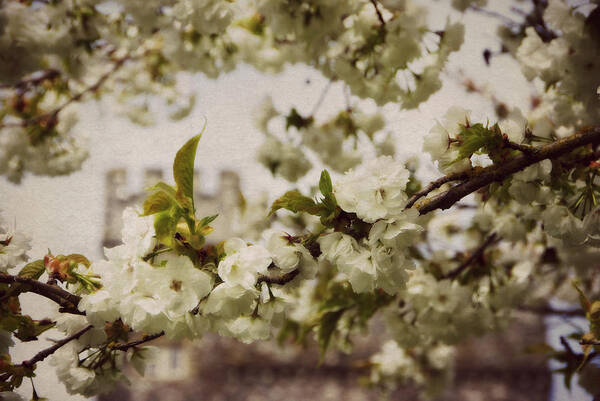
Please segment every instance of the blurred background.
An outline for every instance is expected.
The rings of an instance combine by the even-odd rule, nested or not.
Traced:
[[[309,113],[317,102],[329,82],[310,68],[295,66],[274,77],[263,75],[248,67],[242,67],[214,81],[199,75],[183,76],[181,84],[197,94],[196,106],[188,117],[176,123],[164,120],[151,127],[143,128],[115,115],[107,104],[89,102],[82,107],[78,129],[86,139],[90,155],[82,170],[68,176],[52,178],[29,176],[18,186],[0,178],[0,203],[5,218],[33,238],[32,258],[42,257],[49,249],[55,254],[81,253],[96,261],[103,257],[103,246],[113,246],[119,243],[121,212],[125,206],[141,201],[144,187],[161,176],[171,183],[171,163],[178,148],[207,124],[196,156],[199,210],[206,215],[220,213],[212,241],[217,242],[235,234],[233,212],[241,192],[248,201],[262,197],[271,201],[290,188],[286,181],[275,177],[256,161],[256,151],[264,139],[253,123],[253,115],[266,95],[272,95],[276,108]],[[368,374],[363,363],[385,340],[376,320],[370,335],[356,339],[356,350],[351,356],[331,351],[319,367],[317,347],[305,350],[291,346],[279,347],[275,341],[247,346],[234,341],[209,336],[195,343],[156,342],[162,348],[157,360],[144,379],[132,379],[132,386],[124,386],[99,400],[325,400],[377,400],[381,394],[360,385],[360,377]],[[467,29],[465,42],[460,52],[452,55],[444,76],[444,88],[416,110],[400,111],[395,107],[383,107],[389,129],[396,140],[398,158],[405,159],[410,155],[421,154],[422,137],[452,104],[473,110],[473,120],[494,119],[494,99],[527,109],[534,91],[532,86],[523,78],[517,65],[509,56],[496,56],[488,66],[482,55],[485,49],[500,50],[495,31],[500,21],[492,16],[475,12],[462,15],[451,12],[448,4],[439,2],[439,8],[430,8],[431,25],[443,26],[447,17],[462,19]],[[523,353],[525,345],[546,342],[556,345],[564,327],[577,321],[558,319],[546,319],[523,313],[506,332],[471,341],[459,349],[453,386],[442,396],[444,400],[581,400],[589,397],[577,388],[568,391],[543,360]],[[78,400],[83,398],[68,395],[45,361],[39,368],[44,374],[35,379],[38,393],[52,400]],[[343,89],[333,84],[316,114],[324,118],[337,112],[345,104]],[[18,344],[13,355],[14,360],[29,358],[42,344]],[[26,304],[34,318],[41,318],[50,311],[29,295]],[[416,392],[408,388],[396,391],[390,399],[418,400]],[[320,169],[316,168],[297,184],[305,189],[317,182]],[[510,16],[507,1],[494,1],[492,6]],[[357,107],[374,108],[369,102],[357,102]],[[436,173],[429,160],[425,160],[433,178]],[[32,394],[25,387],[24,396]]]

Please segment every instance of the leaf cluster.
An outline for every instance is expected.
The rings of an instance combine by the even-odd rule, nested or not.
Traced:
[[[195,262],[199,259],[198,251],[205,245],[205,237],[213,231],[210,223],[216,219],[218,215],[208,216],[196,220],[194,200],[194,164],[198,143],[202,134],[198,134],[186,142],[177,152],[173,165],[173,174],[175,186],[160,182],[148,189],[150,193],[143,204],[143,216],[154,215],[154,228],[160,244],[150,256],[155,256],[162,251],[173,249],[179,253],[187,255]]]
[[[303,212],[320,217],[321,223],[326,227],[332,227],[336,218],[340,215],[341,211],[337,204],[330,176],[327,170],[323,170],[319,182],[319,190],[323,196],[315,200],[307,196],[303,195],[297,190],[292,190],[287,192],[281,197],[273,202],[269,215],[273,215],[278,209],[285,209],[295,213]]]

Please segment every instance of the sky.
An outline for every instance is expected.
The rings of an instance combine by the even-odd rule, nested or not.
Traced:
[[[33,237],[32,257],[41,258],[49,248],[55,254],[82,253],[94,261],[102,257],[101,246],[104,220],[105,172],[112,168],[124,167],[129,171],[128,188],[137,193],[142,186],[142,170],[152,167],[161,167],[168,175],[176,150],[207,123],[197,154],[196,164],[201,171],[203,192],[213,192],[216,188],[219,170],[228,169],[238,172],[245,196],[250,198],[266,191],[272,199],[284,192],[288,187],[284,180],[273,178],[267,170],[255,161],[255,152],[262,142],[262,136],[254,127],[252,115],[266,95],[271,95],[278,110],[288,110],[292,105],[305,114],[312,110],[328,81],[310,68],[295,66],[276,76],[265,76],[248,67],[242,67],[214,81],[199,75],[185,77],[185,83],[197,92],[197,104],[189,117],[176,123],[164,120],[151,127],[143,128],[115,115],[104,104],[88,103],[82,107],[81,120],[77,129],[86,140],[90,155],[81,170],[68,176],[50,178],[46,177],[26,176],[20,185],[11,184],[0,176],[0,207],[5,218]],[[490,103],[477,94],[467,94],[460,83],[467,76],[479,85],[489,85],[497,98],[508,104],[526,107],[533,89],[521,76],[517,64],[507,56],[494,57],[490,68],[485,65],[481,53],[487,47],[497,51],[499,43],[495,36],[496,20],[479,14],[469,13],[462,19],[467,27],[465,44],[459,53],[452,55],[444,76],[444,88],[416,110],[402,111],[389,105],[384,108],[389,127],[397,139],[399,156],[421,152],[422,137],[452,104],[473,110],[472,119],[482,121],[494,117]],[[54,375],[47,374],[48,365],[45,361],[39,367],[46,372],[36,379],[37,391],[53,400],[82,399],[78,397],[68,398],[61,386],[57,385]],[[333,85],[317,114],[317,120],[339,110],[345,102],[341,87]],[[26,359],[39,350],[41,343],[19,345],[13,356],[15,360]],[[448,13],[444,2],[431,15],[432,23],[442,26]],[[32,316],[41,318],[46,311],[33,296],[27,296],[26,305],[35,306]],[[579,393],[569,395],[557,386],[556,400],[586,399]],[[315,170],[301,181],[301,185],[315,184],[320,170]],[[507,2],[499,1],[494,4],[500,7]]]

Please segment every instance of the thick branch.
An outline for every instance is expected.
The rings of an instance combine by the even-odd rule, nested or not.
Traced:
[[[478,173],[473,175],[467,180],[434,197],[419,204],[417,208],[422,215],[437,209],[447,209],[451,207],[462,198],[494,182],[501,182],[509,176],[545,159],[554,159],[564,155],[572,151],[577,148],[592,144],[596,144],[600,143],[600,127],[594,127],[585,129],[574,135],[541,147],[534,150],[526,154],[522,154],[511,159],[502,164],[494,165],[481,169]]]
[[[449,182],[456,181],[460,181],[468,179],[470,171],[463,171],[449,174],[434,181],[421,190],[412,195],[407,204],[406,208],[412,207],[417,200],[425,196],[434,190]]]
[[[127,351],[130,348],[132,348],[143,344],[149,342],[162,336],[165,334],[163,330],[160,332],[155,334],[149,335],[145,335],[142,339],[138,340],[128,343],[122,344],[112,347],[113,350]]]
[[[35,363],[42,361],[47,357],[55,352],[60,348],[66,344],[71,341],[79,338],[93,327],[92,325],[89,325],[72,335],[61,340],[57,342],[52,346],[39,352],[32,358],[28,360],[22,362],[21,365],[25,367],[32,368]]]
[[[12,284],[16,283],[25,285],[29,287],[29,291],[45,297],[57,303],[63,308],[65,312],[70,312],[76,308],[80,300],[80,297],[69,292],[57,286],[49,285],[33,279],[23,277],[0,273],[0,283],[7,283]]]
[[[453,279],[457,277],[465,270],[475,262],[480,259],[481,259],[486,249],[500,238],[495,233],[491,233],[481,245],[461,264],[456,268],[449,272],[443,278],[449,279]]]

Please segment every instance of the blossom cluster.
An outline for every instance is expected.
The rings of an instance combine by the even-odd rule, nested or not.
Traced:
[[[416,222],[418,214],[415,210],[405,209],[408,198],[405,192],[410,173],[403,165],[389,156],[382,156],[349,171],[337,181],[333,189],[338,204],[344,212],[354,214],[363,222],[372,224],[366,237],[358,239],[350,235],[338,232],[322,235],[319,241],[322,253],[321,258],[335,264],[341,272],[345,274],[356,293],[371,292],[376,288],[381,288],[389,294],[394,294],[403,287],[407,277],[406,271],[411,268],[412,263],[406,256],[406,250],[416,238],[415,234],[423,229]]]
[[[282,177],[291,182],[295,182],[307,174],[313,166],[311,161],[313,154],[322,163],[339,173],[343,173],[361,163],[368,146],[375,155],[394,155],[393,134],[384,132],[386,122],[381,112],[369,113],[351,109],[344,110],[326,121],[317,124],[313,116],[303,117],[293,108],[287,116],[276,109],[271,98],[267,97],[255,116],[255,125],[265,136],[265,140],[258,152],[258,160],[274,174]]]
[[[0,53],[5,54],[0,67],[1,126],[5,132],[2,137],[4,153],[0,153],[0,172],[18,183],[24,172],[55,175],[66,174],[79,168],[87,156],[75,126],[73,103],[81,101],[89,93],[112,93],[118,105],[114,110],[141,125],[152,124],[156,115],[161,113],[148,100],[148,94],[164,98],[169,105],[167,114],[174,119],[184,118],[194,106],[194,95],[183,93],[178,81],[177,72],[198,72],[213,79],[244,62],[264,72],[278,72],[291,63],[303,63],[316,69],[332,80],[341,81],[355,96],[374,99],[380,106],[390,102],[402,103],[405,108],[414,108],[441,87],[439,76],[450,54],[461,47],[464,31],[460,23],[450,23],[442,30],[431,29],[426,22],[426,10],[409,1],[372,3],[365,0],[339,2],[327,0],[294,2],[293,6],[282,0],[243,1],[207,0],[180,0],[172,2],[151,1],[142,8],[135,1],[110,4],[95,1],[48,3],[3,2],[0,7]],[[303,142],[325,158],[343,153],[337,152],[341,133],[335,123],[307,129],[307,137]],[[303,157],[298,158],[287,144],[270,139],[264,152],[279,150],[283,161],[266,159],[268,165],[281,164],[284,175],[293,179],[300,175],[284,165],[296,166],[301,173],[308,168],[308,163]],[[343,172],[360,161],[357,152],[338,163],[337,168]],[[315,143],[315,137],[332,136],[327,145]]]
[[[561,137],[571,135],[581,126],[597,124],[600,120],[600,98],[597,91],[600,86],[600,52],[597,45],[597,34],[594,25],[597,21],[587,19],[585,13],[560,0],[550,0],[542,17],[552,33],[550,40],[540,37],[533,27],[528,27],[525,32],[525,36],[516,51],[516,57],[524,74],[528,79],[538,81],[543,87],[538,106],[534,109],[529,117],[533,134],[546,139],[553,133]]]

